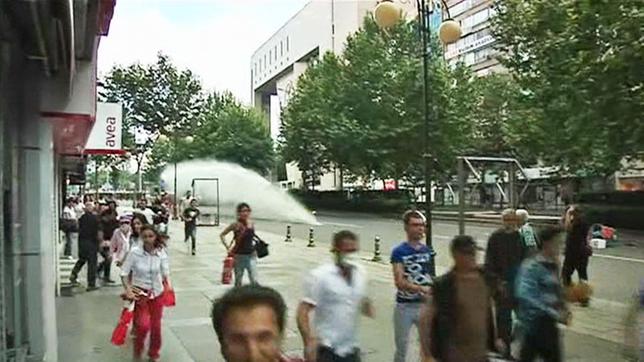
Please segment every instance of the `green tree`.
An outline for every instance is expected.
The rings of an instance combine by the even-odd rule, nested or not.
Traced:
[[[326,54],[320,62],[311,64],[305,73],[299,78],[297,87],[286,108],[282,114],[282,121],[279,146],[281,157],[287,162],[296,162],[300,170],[304,173],[312,175],[319,174],[329,169],[330,165],[327,150],[325,130],[330,124],[331,118],[336,116],[330,110],[338,105],[335,96],[326,98],[321,95],[329,96],[334,93],[338,95],[340,90],[334,86],[333,79],[328,77],[331,73],[326,68],[334,67],[337,60],[333,54]]]
[[[156,63],[143,65],[137,63],[126,66],[115,65],[104,78],[102,88],[99,94],[100,100],[108,102],[120,102],[123,106],[123,146],[135,158],[138,172],[158,135],[163,134],[170,136],[177,132],[189,132],[196,127],[204,102],[201,83],[197,77],[188,69],[179,70],[166,55],[158,53]],[[137,129],[142,131],[148,135],[146,143],[142,145],[135,145],[134,139]]]
[[[214,92],[207,97],[199,119],[191,132],[192,142],[188,142],[184,137],[168,137],[166,142],[159,141],[155,142],[147,159],[146,166],[146,180],[156,182],[164,168],[170,163],[193,159],[213,159],[235,163],[263,174],[270,170],[273,164],[274,151],[272,141],[265,126],[266,122],[262,115],[255,110],[241,105],[230,92],[222,93]]]
[[[425,139],[422,59],[416,21],[403,22],[386,31],[380,29],[371,16],[367,16],[361,29],[348,38],[342,55],[325,54],[318,63],[310,67],[299,79],[296,90],[283,115],[283,126],[281,136],[281,150],[285,160],[297,162],[301,170],[323,170],[331,165],[339,166],[365,178],[385,178],[403,179],[416,183],[423,178],[423,159]],[[472,74],[463,66],[449,67],[443,59],[441,49],[435,38],[431,45],[429,104],[431,123],[428,133],[431,157],[437,169],[445,172],[453,165],[456,155],[466,148],[471,129],[472,91]]]
[[[218,160],[232,162],[264,174],[272,168],[274,153],[272,140],[266,127],[267,123],[263,115],[254,109],[242,105],[229,93],[218,94],[214,93],[209,98],[199,125],[195,130],[194,142],[188,146],[188,158],[213,158]]]
[[[521,138],[531,140],[534,152],[547,162],[559,164],[572,171],[581,170],[606,175],[619,168],[623,159],[641,157],[644,147],[644,71],[644,9],[638,1],[578,0],[549,1],[545,0],[498,0],[497,15],[493,21],[493,32],[501,45],[503,65],[508,68],[516,80],[532,110],[535,122],[524,129]]]

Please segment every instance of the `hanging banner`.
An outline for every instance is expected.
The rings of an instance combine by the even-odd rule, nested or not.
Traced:
[[[120,103],[107,103],[97,102],[96,120],[94,124],[84,151],[85,154],[124,154],[125,152],[122,148],[122,107]]]

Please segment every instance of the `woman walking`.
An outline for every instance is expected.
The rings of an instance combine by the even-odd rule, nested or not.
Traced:
[[[111,239],[110,244],[111,253],[115,262],[118,267],[122,266],[130,247],[130,239],[132,231],[131,226],[131,216],[127,215],[124,215],[119,218],[119,226],[114,232]]]
[[[566,232],[566,237],[565,254],[562,270],[562,278],[564,286],[569,287],[572,283],[572,275],[576,270],[581,283],[588,283],[588,274],[587,270],[590,256],[592,255],[592,250],[588,242],[589,226],[585,221],[581,210],[577,205],[573,205],[568,208],[564,217],[564,225]],[[587,306],[588,301],[582,301],[582,306]]]
[[[142,240],[140,236],[141,232],[143,226],[147,225],[147,221],[146,216],[140,213],[134,213],[131,224],[132,230],[129,240],[129,250],[136,246],[142,247]]]
[[[150,334],[150,339],[148,351],[148,356],[151,361],[157,361],[160,355],[161,341],[161,322],[164,304],[164,285],[166,293],[172,290],[169,275],[169,259],[160,240],[156,230],[151,225],[144,225],[141,230],[142,247],[133,247],[124,262],[121,274],[122,283],[125,289],[126,297],[131,300],[135,300],[134,317],[136,334],[134,346],[134,360],[140,360],[142,356],[144,347],[148,334]]]
[[[247,203],[241,203],[236,207],[237,215],[237,221],[226,228],[220,235],[221,240],[228,252],[234,256],[234,270],[235,286],[241,286],[244,273],[247,269],[249,278],[251,284],[257,284],[257,255],[255,251],[254,240],[255,234],[254,225],[250,220],[251,208]],[[227,244],[225,238],[232,230],[234,233],[234,238],[230,245]]]

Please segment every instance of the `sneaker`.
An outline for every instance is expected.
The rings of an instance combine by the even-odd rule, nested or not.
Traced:
[[[196,254],[195,250],[192,250],[191,255],[193,256],[197,255]]]
[[[86,291],[89,292],[94,291],[99,289],[99,287],[95,286],[91,286],[87,287]]]
[[[104,279],[103,282],[105,284],[113,284],[117,283],[115,281],[108,278],[109,279]]]
[[[72,275],[70,275],[69,280],[72,285],[76,286],[80,284],[78,281],[76,276]]]

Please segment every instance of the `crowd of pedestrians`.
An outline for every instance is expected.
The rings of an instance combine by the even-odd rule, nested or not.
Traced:
[[[506,360],[558,362],[563,358],[558,323],[569,323],[571,316],[563,290],[572,283],[572,274],[577,271],[581,283],[588,283],[587,267],[591,251],[587,241],[588,227],[578,206],[567,209],[561,225],[536,229],[530,224],[528,211],[508,209],[502,212],[502,226],[489,236],[482,266],[476,256],[482,249],[471,236],[460,235],[453,238],[449,246],[453,264],[445,274],[436,277],[434,262],[435,252],[423,242],[427,226],[425,217],[420,211],[408,211],[401,218],[406,238],[391,251],[392,278],[396,289],[392,325],[395,350],[391,360],[395,362],[407,361],[411,328],[416,327],[420,336],[420,361],[483,362],[493,353]],[[119,267],[124,299],[134,301],[134,357],[140,359],[148,338],[148,357],[154,361],[160,357],[164,294],[172,290],[170,279],[170,258],[165,230],[154,223],[154,212],[148,212],[147,201],[142,197],[133,213],[118,214],[115,201],[96,207],[92,201],[85,202],[82,214],[70,231],[77,227],[79,256],[70,278],[75,285],[80,271],[87,263],[87,291],[97,290],[97,273],[102,273],[103,285],[109,285],[112,261]],[[362,360],[358,333],[360,316],[375,317],[376,307],[369,297],[367,274],[356,256],[360,246],[358,235],[348,230],[336,232],[331,243],[332,260],[312,270],[304,279],[304,292],[296,310],[296,320],[303,344],[304,362],[354,362]],[[234,260],[234,287],[213,303],[211,316],[224,358],[229,362],[300,361],[283,355],[281,344],[286,324],[286,306],[278,291],[258,284],[257,267],[257,238],[249,204],[242,203],[237,206],[237,220],[225,228],[220,235],[221,241]],[[199,211],[196,200],[192,199],[181,211],[186,243],[191,239],[191,255],[196,253],[196,228]],[[65,204],[62,220],[76,220],[75,198]],[[71,239],[66,234],[64,255],[70,255]],[[244,273],[251,283],[242,287]],[[560,256],[564,247],[564,263],[560,268]],[[102,255],[103,261],[97,266],[97,256]],[[231,232],[232,242],[225,241]]]
[[[578,272],[582,283],[587,281],[588,252],[584,252],[588,241],[581,211],[575,206],[566,211],[562,225],[536,229],[530,224],[528,211],[508,209],[502,212],[502,227],[492,233],[488,239],[483,265],[479,264],[477,255],[482,249],[471,236],[460,235],[453,238],[449,248],[454,263],[447,273],[437,277],[433,272],[434,252],[423,242],[426,225],[425,215],[418,211],[408,211],[402,216],[406,239],[393,248],[390,259],[396,291],[393,323],[395,352],[391,359],[395,362],[407,360],[410,330],[415,326],[420,334],[420,361],[467,362],[487,362],[492,354],[501,360],[558,362],[562,360],[561,338],[558,325],[570,323],[571,317],[564,291],[572,270]],[[314,269],[304,280],[304,293],[296,312],[297,326],[302,337],[304,360],[308,362],[353,362],[362,360],[358,335],[360,315],[374,317],[376,309],[369,297],[366,271],[354,257],[359,249],[358,236],[350,231],[340,231],[334,235],[331,249],[333,260]],[[213,303],[212,318],[221,346],[222,354],[227,361],[298,361],[284,357],[281,347],[286,313],[283,300],[275,290],[254,284],[234,288]],[[221,236],[245,226],[235,223],[227,228]],[[563,272],[560,266],[561,250],[565,247]],[[262,330],[267,339],[255,340]]]

